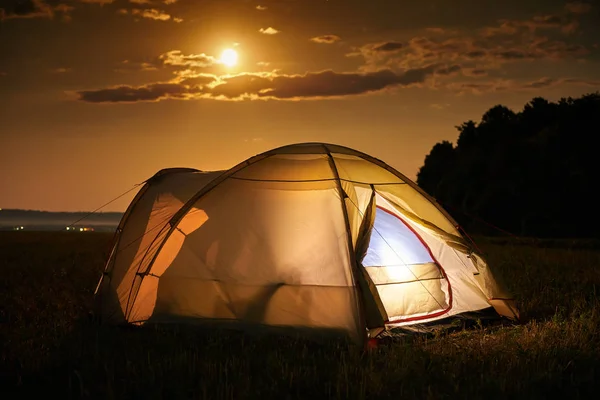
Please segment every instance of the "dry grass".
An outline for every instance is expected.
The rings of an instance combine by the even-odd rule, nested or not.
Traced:
[[[272,336],[257,338],[231,332],[207,334],[192,330],[122,329],[95,326],[86,320],[95,286],[104,262],[110,234],[18,233],[0,233],[0,344],[2,348],[0,398],[22,398],[38,394],[77,398],[232,398],[419,398],[533,398],[566,397],[570,399],[594,397],[600,375],[600,302],[596,294],[600,281],[600,251],[592,249],[547,248],[519,245],[483,243],[490,262],[502,275],[510,288],[520,299],[520,307],[526,320],[523,325],[497,328],[479,328],[427,337],[410,337],[384,345],[367,354],[351,351],[342,343],[318,344],[303,340]]]

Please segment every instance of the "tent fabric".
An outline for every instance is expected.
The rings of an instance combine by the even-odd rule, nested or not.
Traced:
[[[112,252],[96,292],[100,315],[106,321],[131,324],[187,322],[224,322],[239,327],[264,326],[338,331],[360,342],[368,332],[379,332],[389,327],[432,321],[465,312],[494,307],[500,315],[518,317],[511,297],[495,280],[490,268],[461,234],[452,218],[413,182],[386,164],[358,151],[331,144],[305,143],[278,148],[255,156],[226,171],[205,172],[182,168],[163,170],[147,181],[126,211],[118,228]]]

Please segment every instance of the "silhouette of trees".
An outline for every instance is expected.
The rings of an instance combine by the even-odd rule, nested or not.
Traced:
[[[518,235],[542,237],[600,237],[600,203],[595,196],[600,168],[600,92],[576,98],[564,98],[555,103],[539,97],[534,98],[517,113],[502,105],[493,106],[483,115],[480,122],[468,121],[456,127],[459,133],[455,146],[447,141],[435,144],[417,174],[417,183],[440,202],[467,230],[482,234],[497,234],[498,232],[482,221]]]

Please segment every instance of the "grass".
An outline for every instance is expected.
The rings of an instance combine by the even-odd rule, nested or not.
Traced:
[[[127,330],[97,326],[87,321],[93,293],[107,254],[110,235],[98,233],[89,234],[2,232],[0,236],[0,398],[27,398],[34,395],[56,395],[65,398],[186,398],[377,398],[437,399],[452,398],[543,398],[564,396],[570,399],[595,397],[600,377],[600,303],[597,290],[600,284],[600,251],[589,246],[543,247],[538,243],[513,245],[480,240],[488,259],[517,297],[525,323],[515,326],[485,327],[427,336],[406,337],[383,345],[368,353],[355,351],[342,343],[319,344],[297,338],[245,336],[241,333],[205,332],[189,330],[139,329]]]

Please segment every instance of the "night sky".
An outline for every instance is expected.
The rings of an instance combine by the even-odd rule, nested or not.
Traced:
[[[224,169],[265,150],[295,142],[322,141],[349,146],[382,159],[413,179],[432,145],[441,140],[456,141],[456,126],[469,119],[478,121],[484,111],[499,103],[518,110],[535,95],[554,100],[600,90],[600,5],[596,0],[588,2],[551,0],[369,0],[258,0],[0,0],[0,207],[68,211],[91,210],[166,167],[191,167],[205,170]],[[123,211],[134,192],[105,209]],[[237,52],[237,63],[221,55],[226,48]]]

